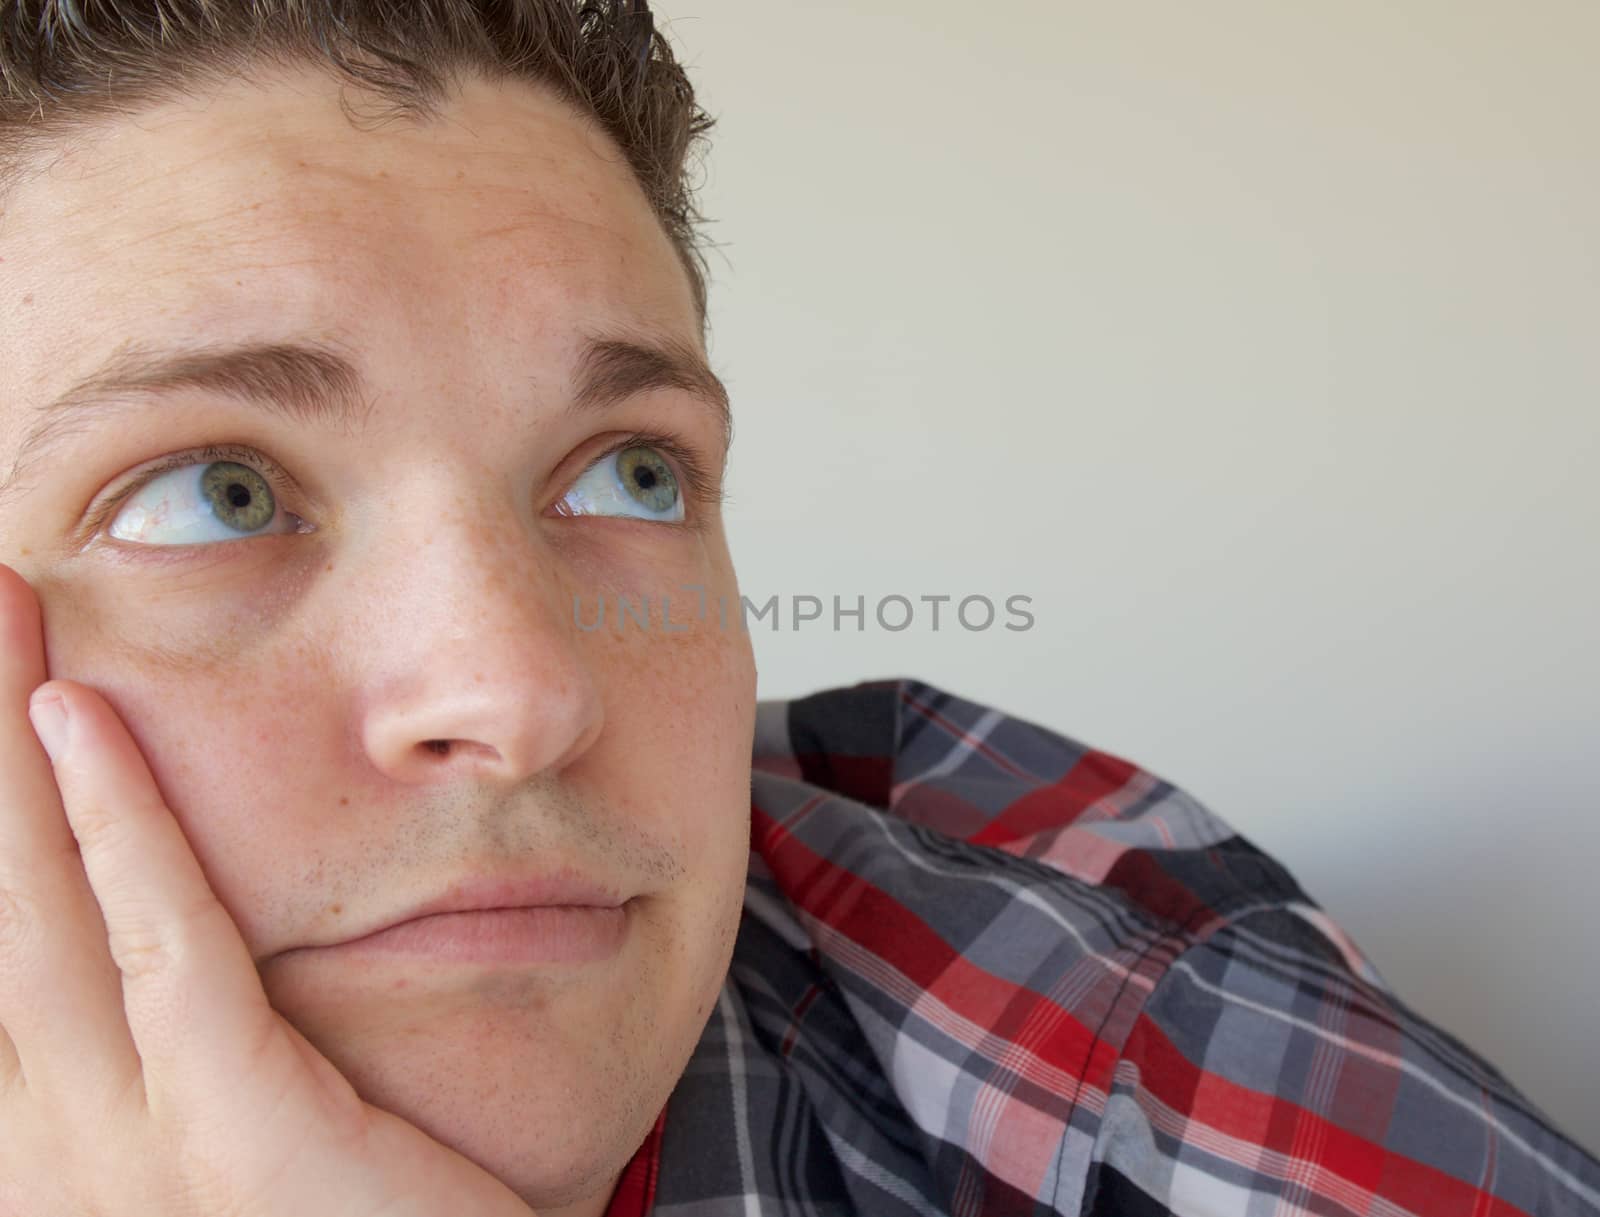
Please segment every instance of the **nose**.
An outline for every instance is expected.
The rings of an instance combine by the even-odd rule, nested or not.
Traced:
[[[412,783],[456,779],[466,773],[511,784],[545,771],[562,772],[588,749],[600,733],[604,715],[599,685],[582,649],[561,558],[536,544],[508,513],[506,519],[449,522],[433,516],[426,541],[378,562],[383,575],[368,582],[363,599],[377,615],[362,628],[365,704],[361,710],[361,738],[371,763],[393,780]]]

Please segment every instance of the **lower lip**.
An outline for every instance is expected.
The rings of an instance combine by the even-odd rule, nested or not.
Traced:
[[[442,960],[482,963],[592,963],[610,958],[619,951],[627,928],[627,907],[555,906],[464,911],[424,916],[339,945],[338,951],[365,954],[420,956]]]

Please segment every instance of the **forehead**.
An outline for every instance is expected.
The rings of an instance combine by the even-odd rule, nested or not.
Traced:
[[[439,119],[421,126],[402,119],[360,130],[341,111],[338,83],[313,70],[238,84],[215,96],[158,106],[73,143],[9,194],[0,213],[0,403],[39,400],[130,339],[230,336],[296,328],[329,330],[349,324],[354,312],[406,326],[422,323],[476,333],[516,316],[526,332],[578,316],[631,323],[692,337],[696,327],[687,278],[617,147],[550,94],[526,84],[467,81]]]

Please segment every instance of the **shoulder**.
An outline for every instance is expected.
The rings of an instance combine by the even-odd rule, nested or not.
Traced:
[[[1562,1135],[1485,1060],[1404,1005],[1353,941],[1280,864],[1185,792],[1134,763],[1068,736],[911,678],[895,677],[759,705],[752,775],[752,906],[761,922],[804,951],[841,1010],[854,1017],[910,1118],[956,1168],[1077,1215],[1248,1211],[1257,1196],[1318,1212],[1600,1214],[1600,1165]]]
[[[1128,760],[1036,723],[910,678],[871,681],[759,706],[753,765],[756,811],[779,818],[795,803],[827,796],[882,811],[884,819],[976,847],[1002,869],[1013,859],[1032,864],[1016,873],[1053,872],[1087,886],[1119,894],[1131,909],[1170,929],[1177,945],[1198,939],[1243,910],[1284,906],[1326,921],[1290,872],[1181,788]],[[1370,962],[1328,922],[1333,938],[1353,969],[1381,984]]]
[[[1189,1211],[1246,1212],[1264,1206],[1328,1213],[1383,1213],[1439,1217],[1460,1213],[1526,1214],[1532,1217],[1600,1217],[1600,1162],[1562,1133],[1485,1058],[1404,1003],[1393,991],[1358,974],[1328,932],[1340,933],[1325,916],[1268,907],[1231,916],[1174,959],[1134,1020],[1104,1095],[1084,1215],[1160,1215]]]

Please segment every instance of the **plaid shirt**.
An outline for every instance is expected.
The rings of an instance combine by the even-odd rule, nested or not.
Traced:
[[[1600,1165],[1478,1054],[1404,1005],[1356,946],[1283,868],[1182,791],[1125,760],[912,679],[874,681],[759,706],[752,778],[752,852],[743,920],[726,984],[685,1073],[615,1191],[607,1217],[923,1216],[1136,1217],[1315,1214],[1319,1217],[1600,1217]]]

